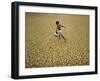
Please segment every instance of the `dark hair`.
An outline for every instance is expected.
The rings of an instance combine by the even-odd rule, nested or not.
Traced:
[[[56,24],[59,24],[59,21],[56,21]]]

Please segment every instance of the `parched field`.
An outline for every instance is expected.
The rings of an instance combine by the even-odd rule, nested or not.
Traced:
[[[25,23],[26,21],[25,28],[26,26],[25,31],[25,67],[28,68],[45,67],[50,67],[67,66],[77,66],[88,65],[89,63],[89,16],[87,15],[76,15],[66,14],[68,15],[60,14],[56,14],[38,13],[32,13],[26,12],[25,17]],[[56,36],[55,38],[54,33],[56,30],[56,21],[59,20],[60,24],[64,25],[67,28],[62,28],[62,33],[65,37],[66,39],[66,43],[61,37],[60,41]]]

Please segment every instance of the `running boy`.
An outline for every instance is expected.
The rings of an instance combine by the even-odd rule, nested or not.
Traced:
[[[62,35],[62,30],[61,29],[62,27],[65,28],[64,26],[59,24],[59,21],[56,21],[57,28],[56,29],[56,36],[57,34],[60,40],[61,37],[66,41],[65,37]]]

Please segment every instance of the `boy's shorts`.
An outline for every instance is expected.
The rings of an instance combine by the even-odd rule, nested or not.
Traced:
[[[60,30],[56,32],[58,32],[59,35],[62,31]]]
[[[58,32],[57,30],[54,34],[56,37],[59,36],[62,31],[60,29]]]

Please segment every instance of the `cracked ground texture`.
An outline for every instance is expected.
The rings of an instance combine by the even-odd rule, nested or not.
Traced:
[[[67,15],[62,14],[58,14],[40,13],[34,13],[26,12],[25,15],[25,51],[25,67],[28,68],[45,67],[51,67],[68,66],[76,66],[89,65],[89,16],[87,15],[77,15],[65,14]],[[60,24],[64,25],[67,28],[62,28],[62,33],[65,37],[66,38],[66,42],[61,38],[62,39],[58,39],[58,38],[54,36],[54,33],[56,29],[56,21],[59,20]]]

